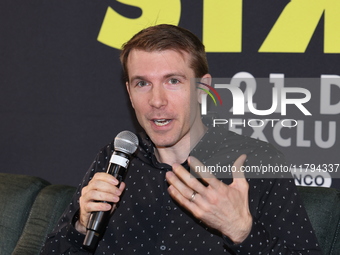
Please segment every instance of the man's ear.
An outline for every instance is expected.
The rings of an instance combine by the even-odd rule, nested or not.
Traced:
[[[133,108],[134,108],[133,100],[132,99],[131,95],[130,86],[128,81],[126,81],[125,86],[126,84],[127,93],[128,91],[130,101]]]
[[[206,84],[210,86],[211,86],[212,78],[210,74],[205,74],[200,80],[197,85],[197,90],[198,102],[201,104],[202,95],[207,93],[203,90],[208,90],[209,92],[209,88],[206,86],[203,85]]]

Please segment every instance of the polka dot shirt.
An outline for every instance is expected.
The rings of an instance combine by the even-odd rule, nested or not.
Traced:
[[[176,203],[167,192],[168,184],[165,178],[165,173],[171,170],[171,166],[157,162],[154,153],[153,144],[145,134],[140,134],[140,147],[136,156],[131,162],[125,181],[126,187],[118,207],[112,216],[103,237],[94,253],[102,255],[115,254],[155,254],[159,255],[166,254],[205,254],[276,254],[321,254],[317,241],[292,179],[281,176],[275,176],[281,178],[259,178],[262,176],[247,177],[249,184],[249,203],[250,211],[253,217],[253,224],[249,236],[240,244],[233,244],[227,236],[223,236],[218,231],[209,228]],[[191,153],[207,165],[232,165],[238,156],[242,154],[247,154],[247,165],[271,164],[276,165],[285,164],[284,157],[269,144],[236,134],[223,129],[210,128],[206,134]],[[109,144],[99,152],[95,160],[86,174],[71,203],[61,218],[53,233],[49,235],[43,248],[41,254],[91,254],[81,248],[84,236],[76,231],[74,227],[79,211],[79,200],[81,189],[86,186],[96,172],[105,171],[108,161],[113,150],[113,144]],[[219,178],[227,184],[233,182],[229,175],[225,173]],[[188,168],[187,163],[182,164]]]

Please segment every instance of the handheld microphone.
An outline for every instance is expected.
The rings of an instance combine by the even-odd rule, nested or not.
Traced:
[[[119,184],[123,180],[126,174],[128,166],[130,162],[130,158],[133,153],[137,150],[138,144],[138,140],[137,136],[133,133],[129,131],[122,131],[115,137],[114,142],[114,151],[110,159],[107,169],[106,173],[110,174],[119,180]],[[112,209],[109,211],[100,211],[92,212],[88,221],[86,229],[87,229],[85,238],[83,243],[83,247],[87,250],[94,251],[98,244],[100,239],[103,234],[108,223],[110,217],[117,207],[117,203],[109,203],[112,205]]]

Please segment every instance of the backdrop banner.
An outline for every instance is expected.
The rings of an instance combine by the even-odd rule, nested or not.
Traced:
[[[41,1],[35,0],[5,0],[0,2],[0,84],[1,88],[0,99],[0,158],[2,165],[1,172],[35,175],[46,179],[52,183],[77,185],[100,149],[108,143],[122,130],[140,131],[126,93],[119,59],[120,46],[142,28],[163,23],[178,25],[195,33],[205,44],[214,87],[222,101],[221,105],[216,94],[206,95],[201,115],[211,112],[219,113],[210,125],[227,125],[233,131],[269,142],[284,153],[298,185],[332,187],[340,189],[339,166],[340,65],[340,1],[326,0],[295,0],[274,2],[270,0],[238,1],[210,0],[149,0],[145,1],[117,0],[96,1],[58,0]]]

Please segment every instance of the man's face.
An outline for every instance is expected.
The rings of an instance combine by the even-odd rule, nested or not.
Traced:
[[[191,84],[190,80],[195,77],[194,72],[189,66],[190,62],[190,55],[185,52],[181,53],[171,50],[153,52],[148,52],[140,50],[132,50],[129,55],[127,65],[129,76],[127,87],[132,105],[135,111],[137,119],[143,128],[157,147],[169,147],[177,145],[189,146],[190,140],[189,130],[193,131],[197,128],[202,128],[202,123],[200,117],[197,90],[194,84]]]

